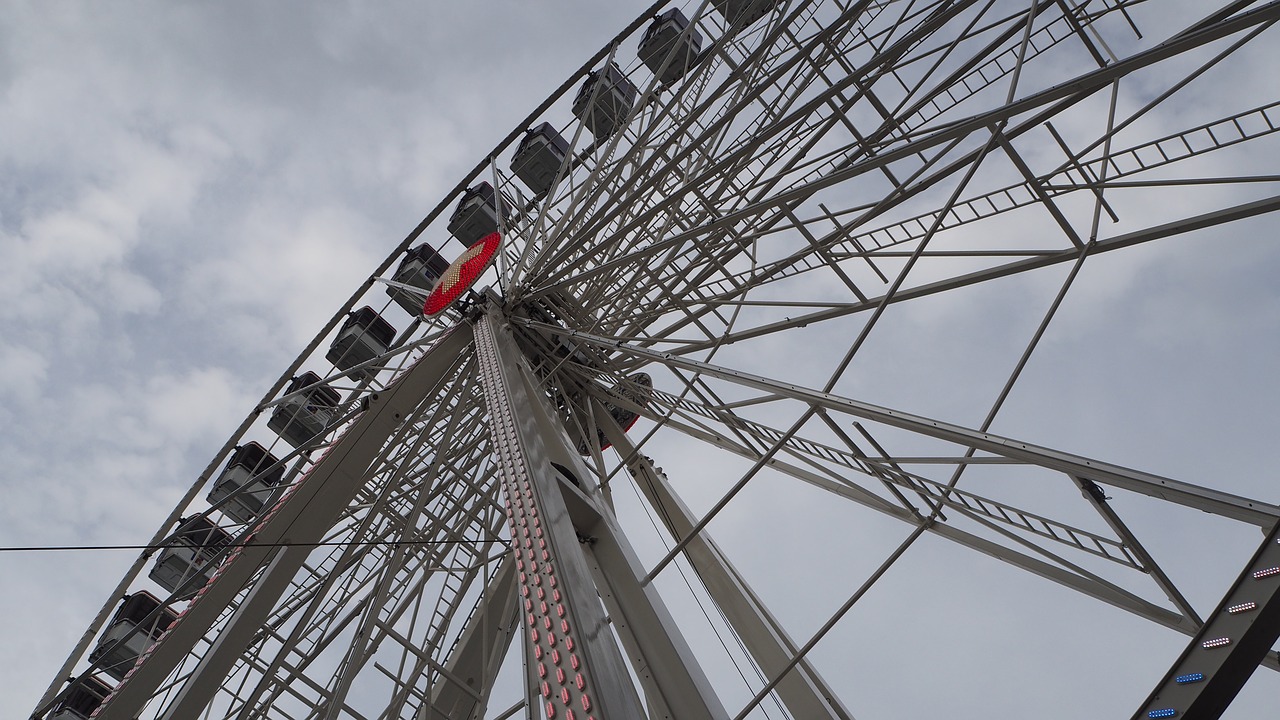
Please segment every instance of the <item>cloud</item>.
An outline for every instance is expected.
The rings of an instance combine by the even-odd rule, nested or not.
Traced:
[[[47,376],[47,362],[43,356],[31,348],[14,345],[0,347],[0,396],[6,397],[8,407],[20,407],[27,406],[41,394],[41,388]],[[17,419],[10,415],[8,425]]]

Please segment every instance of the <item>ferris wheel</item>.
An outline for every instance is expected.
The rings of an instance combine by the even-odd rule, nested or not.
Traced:
[[[1038,399],[1070,395],[1070,381],[1052,378],[1056,323],[1075,299],[1125,275],[1109,258],[1160,255],[1170,243],[1212,243],[1280,208],[1280,101],[1265,82],[1241,81],[1245,62],[1275,61],[1280,2],[1193,3],[1187,17],[1145,0],[705,0],[656,4],[608,42],[475,166],[349,297],[224,444],[113,590],[31,715],[35,718],[857,718],[876,695],[915,709],[910,688],[968,677],[975,689],[937,716],[988,718],[1020,666],[1056,669],[1088,689],[1119,673],[1113,646],[1062,649],[1038,641],[1139,626],[1164,640],[1108,710],[1138,717],[1219,717],[1251,674],[1280,669],[1273,646],[1280,631],[1280,505],[1244,496],[1228,477],[1177,479],[1078,453],[1024,422]],[[1232,571],[1209,590],[1157,547],[1163,525],[1200,519],[1251,530],[1255,551],[1214,556]],[[1060,628],[1015,614],[1033,598],[1064,597]],[[1072,717],[1099,698],[1073,697],[1021,709]],[[1020,644],[1001,659],[982,647],[987,634]],[[913,643],[942,624],[957,633],[935,645]],[[949,657],[945,677],[919,675],[934,656]],[[987,322],[1007,326],[998,339],[978,332]]]

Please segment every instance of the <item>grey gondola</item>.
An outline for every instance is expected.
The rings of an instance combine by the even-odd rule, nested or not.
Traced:
[[[777,0],[712,0],[712,3],[729,24],[737,28],[742,28],[753,23],[765,15],[777,5]]]
[[[630,113],[638,96],[636,87],[615,64],[610,63],[604,70],[591,72],[577,93],[572,108],[573,114],[585,124],[597,141],[603,140],[611,136]]]
[[[331,388],[320,386],[305,391],[277,405],[267,425],[294,447],[301,447],[326,429],[337,418],[337,407],[340,400],[340,394]],[[321,378],[313,372],[308,371],[292,379],[285,394],[292,393],[320,382]]]
[[[395,328],[369,306],[364,306],[350,313],[326,354],[326,358],[341,370],[348,370],[387,352],[395,336]],[[366,379],[377,373],[375,368],[366,367],[352,372],[352,376],[357,379]]]
[[[511,163],[511,169],[522,182],[531,189],[536,196],[541,196],[548,192],[568,152],[568,143],[550,123],[545,122],[528,131],[518,146]]]
[[[217,554],[231,542],[231,536],[207,517],[197,516],[182,520],[168,547],[161,551],[148,577],[171,593],[182,589],[181,599],[191,597],[208,582],[217,567],[213,560]]]
[[[646,31],[638,47],[638,56],[656,76],[665,61],[666,66],[659,78],[662,83],[669,85],[679,80],[697,63],[703,37],[695,30],[691,30],[681,38],[681,34],[689,27],[689,20],[675,7],[659,15]]]
[[[280,488],[284,473],[284,466],[273,467],[279,461],[257,442],[250,442],[236,448],[226,467],[218,478],[207,498],[210,503],[215,505],[230,497],[219,509],[223,514],[238,523],[245,523],[256,517],[269,502],[273,501]],[[243,487],[244,491],[231,497]]]
[[[420,296],[395,286],[388,286],[386,292],[395,302],[413,316],[421,315],[424,301],[439,279],[449,267],[449,262],[429,245],[424,243],[409,250],[392,279],[397,283],[421,289]]]
[[[448,222],[448,231],[465,245],[469,246],[490,234],[497,231],[499,227],[498,212],[499,200],[493,187],[487,182],[482,182],[466,191],[460,200]]]
[[[66,695],[55,705],[46,720],[87,720],[109,694],[113,688],[94,676],[88,676],[79,681],[68,690]]]
[[[138,656],[150,646],[176,619],[177,615],[167,608],[162,608],[159,600],[149,593],[142,591],[126,597],[116,612],[109,626],[90,655],[90,661],[99,663],[102,670],[118,680],[122,679],[133,666]]]

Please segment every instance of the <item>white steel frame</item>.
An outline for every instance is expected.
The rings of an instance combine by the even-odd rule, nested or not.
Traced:
[[[570,141],[571,152],[548,194],[533,198],[503,166],[521,131],[514,131],[441,202],[347,301],[233,434],[150,541],[164,546],[181,517],[205,513],[237,536],[214,579],[189,602],[170,598],[181,618],[140,660],[95,718],[432,718],[583,717],[746,718],[771,707],[795,718],[852,718],[857,698],[821,672],[809,653],[921,537],[940,537],[1197,639],[1220,618],[1203,618],[1112,505],[1106,492],[1134,493],[1269,530],[1280,520],[1280,505],[1011,438],[990,430],[1080,274],[1103,254],[1218,229],[1280,209],[1280,175],[1254,172],[1250,157],[1280,157],[1280,98],[1243,96],[1230,105],[1165,116],[1192,87],[1227,74],[1241,49],[1275,48],[1280,2],[1221,1],[1165,38],[1134,34],[1151,3],[1135,0],[782,0],[749,26],[731,26],[707,0],[683,6],[706,48],[678,83],[663,87],[628,49],[662,2],[624,29],[518,127],[552,118]],[[381,298],[382,313],[399,312],[383,293],[398,259],[417,241],[441,247],[446,214],[466,186],[485,180],[504,198],[502,255],[479,290],[438,318],[413,318],[387,353],[355,370],[320,372],[343,396],[339,420],[303,448],[271,447],[289,469],[285,496],[262,516],[237,527],[199,499],[234,446],[265,435],[263,414],[307,389],[282,394],[289,377],[315,365],[347,311]],[[1040,321],[973,427],[852,397],[850,368],[899,306],[1061,266]],[[794,479],[907,524],[909,532],[811,634],[795,638],[707,529],[760,476]],[[747,703],[726,703],[658,589],[659,580],[688,566],[754,673]],[[677,433],[748,465],[706,511],[696,512],[657,465],[663,436]],[[616,62],[641,91],[634,107],[611,138],[598,139],[566,110],[587,71]],[[989,471],[1018,472],[1079,490],[1084,513],[1026,507],[960,480]],[[657,562],[643,561],[615,507],[615,488],[632,482],[669,541]],[[816,353],[821,376],[756,362],[812,327],[838,328],[838,341]],[[120,596],[143,585],[144,554],[121,580],[62,667],[59,678],[97,671],[85,658]],[[575,645],[572,673],[549,682],[569,661],[549,663],[532,630],[563,620]],[[541,610],[533,563],[555,563],[564,601]],[[533,518],[545,521],[546,557],[520,554]],[[640,371],[654,377],[649,401],[640,405],[619,392]],[[513,706],[493,702],[511,663],[524,694]],[[628,435],[610,417],[611,406],[639,413],[646,423]],[[66,691],[61,679],[50,685],[31,717],[43,718]],[[1147,84],[1141,103],[1125,92],[1135,78]],[[1146,575],[1148,592],[1116,578]],[[1264,650],[1263,664],[1280,669],[1277,653]],[[1149,198],[1177,198],[1153,211]],[[1188,195],[1211,186],[1236,192]]]

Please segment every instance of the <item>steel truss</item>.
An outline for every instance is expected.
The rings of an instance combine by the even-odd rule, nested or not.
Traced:
[[[1280,519],[1280,506],[1224,488],[1145,472],[992,431],[1072,293],[1112,251],[1157,253],[1169,237],[1220,243],[1221,232],[1280,209],[1276,99],[1230,84],[1249,53],[1273,56],[1280,2],[1216,2],[1160,38],[1139,32],[1161,5],[1140,0],[856,0],[764,2],[759,20],[729,22],[719,0],[683,6],[704,46],[678,82],[663,86],[630,49],[653,12],[626,28],[518,127],[552,121],[571,147],[549,191],[536,196],[506,167],[518,130],[491,152],[378,267],[246,418],[150,542],[169,543],[181,516],[213,518],[236,537],[207,586],[179,588],[166,601],[180,617],[137,662],[94,716],[104,718],[266,718],[749,717],[850,718],[859,713],[859,686],[816,655],[898,565],[938,538],[1196,639],[1218,632],[1227,604],[1201,616],[1183,578],[1124,510],[1139,500],[1170,514],[1189,508],[1269,531]],[[394,265],[416,242],[444,243],[446,214],[466,187],[485,180],[498,189],[504,249],[483,290],[438,318],[414,317],[385,354],[357,367],[320,373],[343,396],[331,426],[294,450],[271,438],[261,418],[315,388],[284,389],[291,376],[317,365],[345,314],[365,303],[398,313],[386,297]],[[753,507],[752,495],[771,483],[815,489],[854,518],[889,517],[905,527],[808,626],[778,607],[777,575],[766,585],[752,559],[711,538]],[[1008,289],[1016,278],[1035,288],[1016,297],[1037,312],[1011,355],[989,365],[974,415],[959,420],[874,402],[874,343],[895,338],[913,361],[927,345],[893,333],[927,303]],[[258,438],[278,457],[289,487],[264,515],[238,524],[200,498],[234,446]],[[1251,651],[1224,657],[1204,687],[1220,712],[1258,662],[1279,669],[1269,598],[1263,612],[1230,618]],[[636,101],[607,138],[568,111],[580,79],[611,61],[638,87]],[[99,673],[86,658],[121,595],[147,586],[141,556],[91,623],[31,717],[47,718],[69,690],[61,678]],[[704,453],[716,459],[707,483],[687,474]],[[644,418],[629,434],[611,415],[620,409]],[[1270,568],[1270,540],[1248,572]],[[1175,695],[1157,689],[1147,710]]]

